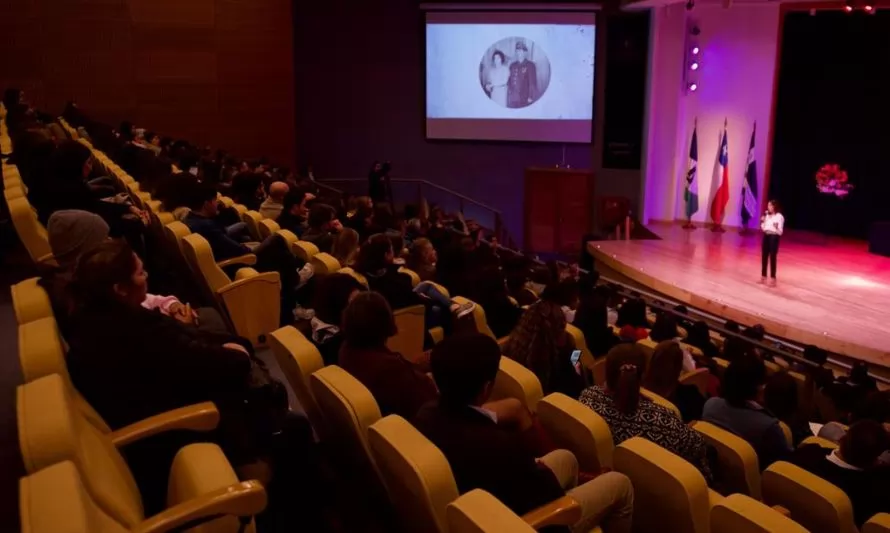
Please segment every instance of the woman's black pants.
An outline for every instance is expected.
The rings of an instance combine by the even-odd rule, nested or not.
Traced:
[[[767,266],[769,263],[770,271],[770,277],[776,279],[777,258],[780,236],[776,234],[765,234],[763,235],[762,248],[762,277],[767,277]]]

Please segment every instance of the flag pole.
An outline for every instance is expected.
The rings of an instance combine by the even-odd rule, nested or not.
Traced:
[[[712,232],[719,233],[725,233],[726,231],[722,225],[722,219],[719,223],[715,221],[711,229]],[[724,126],[724,130],[722,138],[725,138],[726,134],[726,131],[728,127],[728,117],[725,117]],[[721,148],[722,150],[722,145]],[[725,212],[724,215],[725,217]]]

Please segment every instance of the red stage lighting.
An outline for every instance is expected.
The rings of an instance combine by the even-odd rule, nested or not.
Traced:
[[[853,7],[849,4],[845,6],[844,9],[847,13],[851,13],[853,11]]]
[[[866,4],[863,9],[867,12],[869,13],[873,12],[874,8],[872,5],[870,5]]]

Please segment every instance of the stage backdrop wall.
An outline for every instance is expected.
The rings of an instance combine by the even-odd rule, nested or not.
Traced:
[[[871,222],[890,220],[890,151],[887,146],[890,103],[887,97],[890,87],[890,12],[880,11],[873,15],[858,12],[850,15],[839,10],[811,15],[805,12],[793,12],[786,15],[784,28],[771,188],[773,194],[782,202],[789,225],[822,233],[865,238]],[[841,199],[816,191],[814,175],[826,163],[840,164],[855,187],[848,197]]]
[[[300,161],[310,162],[319,178],[364,178],[374,159],[391,160],[394,177],[427,179],[502,210],[509,233],[518,243],[522,242],[524,169],[533,166],[552,166],[561,162],[565,146],[565,161],[574,168],[593,169],[596,175],[596,194],[626,195],[636,205],[641,196],[642,181],[639,169],[602,169],[600,143],[603,138],[605,42],[609,24],[607,15],[597,15],[597,34],[594,144],[573,144],[426,140],[424,130],[424,16],[416,0],[371,0],[363,2],[333,0],[326,2],[295,2],[295,47],[313,52],[295,55],[297,127],[303,134],[298,149]]]
[[[248,158],[263,155],[291,164],[296,142],[293,115],[293,60],[290,0],[68,0],[64,1],[0,0],[0,87],[17,86],[25,90],[32,103],[52,113],[60,113],[66,100],[74,99],[95,118],[115,124],[125,119],[163,134],[229,149]]]
[[[752,126],[757,121],[757,131],[755,155],[758,165],[758,190],[763,191],[766,156],[770,135],[779,12],[779,3],[759,4],[736,4],[728,9],[716,4],[699,3],[691,13],[701,31],[698,40],[701,51],[701,67],[697,75],[698,91],[685,95],[683,77],[687,13],[683,4],[654,8],[650,44],[650,70],[647,113],[644,212],[645,220],[672,220],[685,218],[683,192],[693,122],[698,119],[698,151],[699,209],[692,219],[701,222],[710,221],[709,212],[716,185],[712,182],[724,121],[728,118],[730,197],[723,225],[740,226],[741,190],[747,165],[747,156]]]

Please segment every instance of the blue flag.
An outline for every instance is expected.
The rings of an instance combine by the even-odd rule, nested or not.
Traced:
[[[693,131],[689,153],[688,169],[686,173],[686,179],[684,195],[686,219],[690,219],[699,209],[698,200],[698,190],[697,167],[698,158],[697,135],[697,124]]]
[[[746,176],[742,190],[741,219],[746,226],[748,221],[755,217],[759,210],[757,201],[758,191],[756,162],[754,153],[756,130],[756,122],[755,122],[750,141],[747,163]]]

